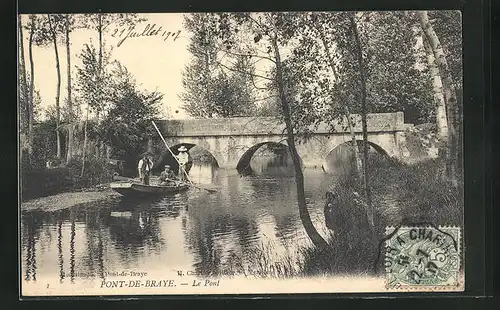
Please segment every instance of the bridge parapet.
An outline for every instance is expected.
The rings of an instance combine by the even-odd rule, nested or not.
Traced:
[[[166,136],[173,137],[219,136],[245,136],[268,135],[281,135],[285,134],[285,125],[277,119],[273,117],[239,117],[235,118],[201,119],[171,120],[162,120],[158,122],[160,127]],[[376,113],[367,115],[367,126],[368,132],[393,132],[404,131],[405,127],[403,111],[394,113]],[[320,123],[317,128],[311,128],[316,134],[343,133],[350,132],[345,119],[336,122],[332,125],[324,123]],[[354,129],[356,133],[362,132],[361,119],[360,115],[353,114],[355,125]]]

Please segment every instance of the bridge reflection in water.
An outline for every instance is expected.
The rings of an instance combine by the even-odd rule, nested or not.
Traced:
[[[244,176],[233,170],[219,170],[211,166],[195,164],[189,174],[194,182],[215,184],[219,189],[217,193],[209,194],[201,190],[192,189],[172,196],[149,200],[134,200],[119,198],[103,202],[89,204],[54,212],[23,212],[22,217],[22,269],[24,281],[43,281],[43,277],[59,276],[60,282],[67,283],[83,277],[105,278],[107,272],[124,270],[167,271],[174,269],[194,270],[203,274],[214,274],[231,268],[231,264],[250,264],[255,257],[256,249],[267,249],[269,255],[296,255],[298,247],[309,243],[299,217],[295,193],[296,187],[290,160],[286,156],[270,159],[263,151],[262,156],[256,155],[251,162],[253,174]],[[331,183],[333,177],[320,170],[305,169],[306,195],[312,220],[320,232],[326,231],[323,214],[324,192]]]

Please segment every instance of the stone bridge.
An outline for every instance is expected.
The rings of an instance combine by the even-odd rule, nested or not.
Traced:
[[[285,125],[270,117],[239,117],[235,118],[211,119],[164,120],[157,122],[158,126],[172,150],[176,150],[180,145],[184,145],[189,149],[196,145],[210,152],[216,160],[220,168],[237,168],[248,164],[253,154],[264,144],[275,143],[286,145]],[[369,144],[377,151],[390,157],[403,161],[408,155],[404,134],[405,126],[403,112],[387,113],[371,114],[367,115],[368,138]],[[352,140],[345,120],[336,122],[333,126],[323,123],[315,128],[311,128],[313,134],[304,141],[297,141],[296,146],[304,167],[322,167],[330,153],[339,146]],[[357,141],[362,141],[361,117],[357,115],[351,115],[355,122],[355,133]],[[152,141],[154,150],[164,150],[164,145],[160,138],[156,138]]]

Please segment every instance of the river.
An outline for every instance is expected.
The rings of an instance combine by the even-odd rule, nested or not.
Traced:
[[[21,255],[22,265],[22,276],[25,281],[42,280],[57,275],[61,281],[71,281],[80,277],[104,277],[106,273],[124,270],[132,270],[162,273],[178,270],[190,270],[199,274],[215,274],[229,270],[243,270],[251,272],[257,262],[293,261],[290,266],[301,260],[300,249],[310,244],[300,220],[296,197],[296,187],[291,166],[253,165],[255,175],[242,176],[237,171],[218,169],[212,166],[195,164],[190,171],[190,178],[196,183],[212,183],[219,191],[212,193],[197,189],[154,200],[133,201],[121,197],[54,212],[31,211],[22,213]],[[308,208],[315,227],[323,235],[327,235],[323,212],[325,191],[332,181],[332,176],[319,169],[304,169],[305,185]]]

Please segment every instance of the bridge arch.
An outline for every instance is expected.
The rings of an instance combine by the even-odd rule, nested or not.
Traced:
[[[186,168],[187,172],[192,168],[193,163],[199,161],[210,162],[219,168],[219,162],[214,154],[208,149],[195,143],[189,142],[178,142],[176,143],[169,143],[170,150],[176,155],[180,152],[178,150],[182,145],[186,148],[189,155],[189,161]],[[168,150],[163,149],[153,169],[156,171],[162,171],[165,164],[169,164],[177,174],[179,168],[178,164],[176,160]]]
[[[326,156],[323,160],[322,166],[322,170],[328,173],[333,171],[330,165],[335,165],[336,163],[331,160],[332,157],[336,157],[341,159],[347,159],[349,164],[354,163],[354,155],[352,151],[352,141],[345,141],[335,146],[328,152]],[[370,141],[366,141],[369,146],[369,153],[375,153],[390,161],[393,159],[385,149],[376,143]],[[360,156],[363,156],[363,140],[356,140]]]
[[[265,146],[277,147],[278,151],[283,153],[278,153],[279,156],[283,156],[282,158],[286,160],[290,154],[289,151],[288,146],[285,142],[281,141],[275,142],[277,141],[264,141],[256,144],[248,148],[241,156],[236,166],[237,172],[244,174],[252,173],[253,171],[250,163],[252,158],[258,150]],[[302,160],[300,157],[299,159],[301,163],[301,166],[303,166]]]

